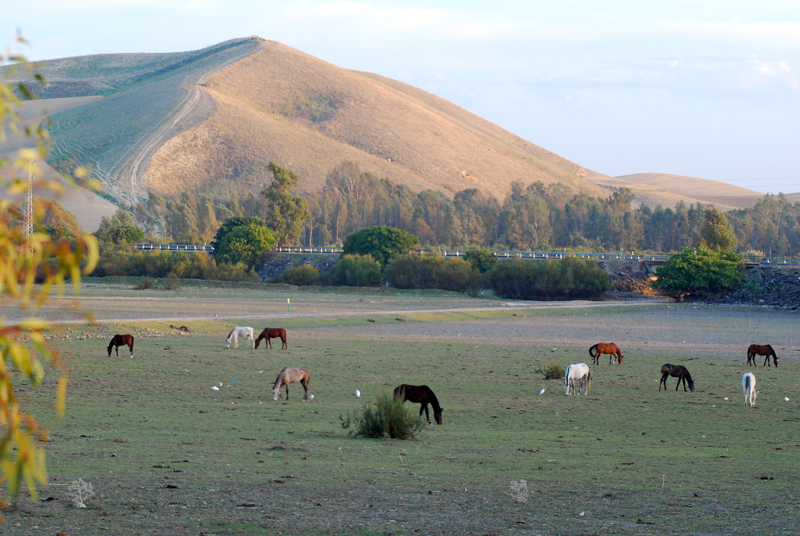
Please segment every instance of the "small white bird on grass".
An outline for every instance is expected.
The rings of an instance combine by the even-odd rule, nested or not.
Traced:
[[[784,400],[788,402],[789,401],[791,400],[787,397],[784,397]]]
[[[545,392],[546,388],[544,388],[540,390],[539,395],[541,395]]]
[[[211,389],[217,391],[220,389],[215,385],[216,386],[212,386]]]
[[[309,399],[312,400],[313,400],[315,395],[314,394],[310,394],[312,395],[309,395]]]
[[[361,395],[361,394],[360,390],[357,390],[355,391],[356,397],[360,397]]]

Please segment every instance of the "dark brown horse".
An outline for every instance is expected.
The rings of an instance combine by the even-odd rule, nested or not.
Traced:
[[[770,366],[769,361],[770,356],[772,356],[776,368],[777,368],[779,359],[771,345],[763,345],[751,344],[748,349],[747,356],[748,359],[747,364],[757,366],[756,361],[756,355],[765,356],[764,366]]]
[[[613,364],[613,358],[617,357],[617,363],[621,365],[623,358],[621,351],[617,345],[613,343],[597,343],[589,349],[589,354],[593,359],[593,364],[599,364],[599,359],[601,354],[609,354],[609,364]]]
[[[262,331],[256,339],[255,344],[255,349],[258,349],[261,340],[266,338],[266,344],[270,349],[272,348],[271,344],[270,339],[275,338],[280,338],[282,342],[282,349],[288,349],[286,334],[286,330],[282,328],[271,328],[267,327]]]
[[[688,380],[689,388],[693,393],[694,389],[694,383],[687,369],[683,366],[677,366],[669,364],[664,364],[661,369],[662,377],[659,386],[659,392],[661,388],[662,383],[666,391],[667,387],[666,383],[669,376],[677,377],[678,381],[676,385],[676,392],[682,381],[686,392],[686,384]]]
[[[420,412],[420,416],[425,412],[426,417],[428,424],[431,424],[428,409],[428,403],[433,407],[435,420],[440,426],[442,423],[442,409],[433,391],[426,385],[418,386],[403,384],[394,389],[394,398],[402,398],[403,402],[408,401],[421,404]]]
[[[113,346],[115,348],[117,357],[119,358],[118,347],[127,345],[129,348],[131,353],[130,357],[133,358],[134,337],[129,334],[116,334],[111,340],[107,349],[109,358],[111,356],[112,348]]]

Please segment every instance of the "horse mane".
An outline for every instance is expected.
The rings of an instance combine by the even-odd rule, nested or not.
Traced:
[[[441,410],[441,407],[436,396],[430,388],[428,386],[427,391],[429,402],[435,411]]]
[[[691,391],[694,391],[694,383],[688,370],[684,366],[684,371],[686,375],[686,379],[688,380]]]
[[[117,335],[115,335],[111,340],[107,348],[110,350],[111,349],[113,345],[115,340],[117,339]]]
[[[234,327],[229,334],[227,338],[228,339],[230,339],[232,337],[233,333],[236,329],[235,327]]]
[[[273,390],[277,388],[281,379],[285,373],[288,369],[288,367],[284,367],[281,371],[276,379],[275,383],[273,387]]]

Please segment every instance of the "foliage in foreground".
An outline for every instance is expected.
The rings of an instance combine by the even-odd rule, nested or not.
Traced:
[[[8,309],[35,311],[46,304],[54,286],[64,295],[66,280],[70,277],[75,295],[79,293],[81,276],[91,273],[99,257],[96,238],[77,229],[70,230],[70,236],[37,232],[26,237],[24,221],[24,199],[29,187],[27,177],[30,172],[36,177],[32,187],[37,194],[45,190],[57,193],[64,187],[42,178],[42,169],[34,162],[45,156],[44,143],[48,134],[40,127],[22,127],[16,109],[21,103],[17,93],[31,99],[29,92],[23,84],[12,86],[0,81],[0,133],[8,129],[22,131],[37,142],[38,150],[20,149],[15,159],[0,156],[0,187],[4,187],[8,196],[0,200],[0,302]],[[2,472],[1,484],[5,484],[10,495],[16,496],[24,482],[35,501],[37,494],[36,485],[47,483],[44,450],[39,447],[39,442],[47,441],[48,432],[40,426],[33,414],[28,413],[18,397],[16,384],[23,378],[39,387],[45,375],[44,360],[60,372],[56,401],[56,413],[62,416],[66,400],[67,376],[66,366],[60,355],[44,337],[49,324],[39,318],[29,318],[18,324],[9,325],[0,317],[0,468]],[[45,205],[39,197],[34,197],[32,207],[34,228],[40,229],[45,226]],[[11,57],[12,66],[3,73],[8,74],[11,70],[30,67],[23,57]],[[73,172],[76,177],[85,176],[85,170],[78,168]],[[0,67],[7,61],[4,55],[0,60]],[[3,134],[0,143],[6,141]],[[41,285],[33,285],[38,279]]]
[[[599,299],[603,292],[611,289],[608,276],[595,261],[584,261],[574,257],[566,257],[561,260],[549,260],[544,262],[516,260],[498,262],[486,275],[491,286],[497,295],[509,299],[550,300],[588,299]]]
[[[681,299],[689,294],[706,295],[718,294],[741,287],[744,282],[744,275],[745,269],[742,257],[730,251],[714,251],[701,246],[696,248],[686,248],[683,252],[674,255],[657,271],[658,279],[653,283],[657,288],[672,294]]]
[[[340,416],[342,427],[348,431],[349,435],[356,437],[405,439],[412,439],[425,428],[425,421],[399,398],[394,398],[392,394],[381,392],[376,397],[376,405],[365,404],[360,410],[355,410],[345,416]]]

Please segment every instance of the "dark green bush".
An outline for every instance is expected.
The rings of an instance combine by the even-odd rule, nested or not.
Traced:
[[[538,367],[533,371],[538,374],[542,374],[545,380],[562,379],[564,378],[566,370],[564,366],[558,365],[553,365],[548,363],[545,367]]]
[[[98,230],[95,235],[100,243],[126,244],[143,241],[145,237],[144,231],[137,227],[132,225],[121,225],[119,226],[113,226],[102,230]]]
[[[392,256],[407,253],[410,248],[419,243],[418,238],[405,231],[396,228],[385,226],[372,226],[347,236],[343,244],[343,254],[353,254],[370,255],[384,267]]]
[[[319,274],[318,270],[313,266],[306,264],[296,264],[288,267],[284,271],[277,279],[278,282],[301,286],[306,285],[311,285],[317,282]]]
[[[344,286],[378,286],[382,284],[383,280],[381,273],[381,265],[370,255],[348,254],[342,256],[337,262],[331,274],[331,281],[333,285]]]
[[[144,290],[153,289],[155,285],[155,283],[152,279],[148,278],[144,278],[137,286],[136,284],[135,289],[140,290]]]
[[[193,253],[157,251],[151,252],[130,251],[125,248],[103,248],[97,267],[92,275],[97,277],[114,276],[141,276],[155,278],[165,278],[172,274],[177,278],[184,279],[200,279],[230,281],[247,281],[256,282],[260,280],[254,270],[243,264],[219,265],[204,252]]]
[[[496,263],[498,259],[492,251],[487,249],[475,249],[477,250],[468,251],[463,258],[472,266],[473,270],[483,274],[492,268]]]
[[[402,398],[395,398],[389,393],[383,392],[377,395],[375,405],[366,404],[359,410],[355,410],[349,414],[340,417],[342,427],[348,431],[349,435],[373,438],[412,439],[425,428],[425,420],[408,406],[404,404]]]
[[[416,255],[400,255],[395,257],[388,263],[383,275],[392,287],[404,289],[438,289],[462,292],[479,287],[481,282],[481,276],[473,270],[470,264],[461,258],[447,259],[438,254],[420,256]]]
[[[687,248],[682,252],[674,255],[662,266],[657,270],[658,279],[654,282],[654,286],[681,299],[688,294],[707,295],[718,294],[741,287],[744,282],[744,275],[745,269],[742,257],[730,251],[713,251],[702,246],[695,248]]]
[[[597,299],[607,290],[611,288],[607,274],[593,261],[583,261],[575,257],[566,257],[560,261],[550,260],[543,262],[518,259],[498,262],[485,276],[498,296],[510,299],[552,300],[585,299]]]

